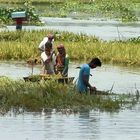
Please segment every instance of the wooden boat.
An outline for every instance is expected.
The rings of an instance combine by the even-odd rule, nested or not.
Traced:
[[[27,64],[32,65],[42,64],[41,63],[41,59],[39,58],[32,58],[34,59],[29,59],[27,60]]]
[[[59,75],[50,75],[44,74],[41,74],[37,75],[33,75],[25,77],[23,77],[24,81],[27,82],[29,81],[34,82],[38,82],[42,80],[46,80],[44,81],[48,80],[52,80],[57,82],[60,83],[68,84],[73,82],[74,78],[75,77],[63,77]]]

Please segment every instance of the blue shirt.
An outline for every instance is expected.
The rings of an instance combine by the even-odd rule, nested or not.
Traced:
[[[87,87],[84,83],[83,78],[84,75],[88,76],[88,80],[89,80],[90,72],[90,68],[88,64],[83,64],[80,70],[77,84],[76,86],[78,91],[82,93],[86,93],[87,91]]]

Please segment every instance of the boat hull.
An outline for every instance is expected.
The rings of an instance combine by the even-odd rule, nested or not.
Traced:
[[[33,76],[35,75],[31,76],[23,77],[23,78],[25,82],[30,82],[28,81],[33,82],[38,82],[43,80],[46,81],[52,80],[55,81],[59,83],[68,84],[73,82],[74,78],[75,77],[58,77],[54,76],[42,75]]]

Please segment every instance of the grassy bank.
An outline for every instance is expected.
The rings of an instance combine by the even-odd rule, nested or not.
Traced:
[[[67,52],[70,56],[70,60],[74,61],[76,60],[81,61],[85,61],[89,60],[93,57],[99,57],[103,62],[110,63],[115,63],[127,65],[133,65],[140,66],[140,37],[126,41],[108,41],[110,42],[103,41],[95,37],[82,34],[77,35],[72,33],[65,32],[61,32],[45,30],[40,30],[42,31],[26,31],[18,32],[14,31],[10,32],[1,32],[0,37],[0,41],[1,45],[0,50],[0,59],[3,60],[27,60],[31,58],[40,58],[40,54],[38,50],[38,46],[40,42],[47,33],[54,33],[55,35],[55,40],[54,45],[55,49],[58,44],[62,43],[65,45]]]
[[[0,80],[0,111],[1,113],[5,113],[11,109],[12,108],[19,109],[23,108],[22,109],[26,111],[41,111],[43,108],[48,109],[58,109],[56,110],[69,109],[75,111],[87,109],[98,109],[101,111],[117,111],[123,107],[131,107],[137,103],[139,99],[135,97],[137,96],[123,95],[117,95],[109,94],[105,96],[101,95],[99,91],[97,95],[82,95],[76,92],[71,84],[71,86],[66,85],[58,84],[52,81],[44,82],[44,81],[37,83],[39,82],[30,83],[32,82],[25,82],[22,80],[11,80],[5,77],[1,77]]]

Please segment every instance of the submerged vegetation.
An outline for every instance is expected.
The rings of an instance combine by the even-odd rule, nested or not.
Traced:
[[[93,57],[99,57],[103,62],[110,63],[115,63],[126,65],[133,65],[140,66],[140,37],[127,40],[128,41],[108,41],[110,42],[103,41],[93,36],[89,36],[82,34],[76,34],[67,32],[63,32],[47,30],[42,30],[40,31],[24,31],[18,32],[14,31],[8,32],[1,32],[0,37],[1,46],[0,49],[0,60],[26,60],[31,59],[40,58],[40,54],[38,50],[38,46],[43,37],[48,33],[54,33],[55,37],[54,48],[55,46],[55,49],[58,44],[62,43],[64,44],[69,55],[70,56],[70,60],[77,61],[87,61],[89,60]]]
[[[98,109],[101,111],[117,111],[123,107],[131,107],[137,103],[138,101],[138,97],[140,96],[128,95],[118,95],[111,93],[107,95],[100,95],[100,92],[95,95],[82,95],[78,93],[75,91],[73,86],[62,84],[57,84],[53,81],[32,82],[25,82],[22,80],[16,80],[16,81],[9,79],[5,77],[1,77],[0,80],[0,113],[4,113],[8,112],[11,108],[14,108],[18,110],[22,108],[25,111],[35,111],[40,112],[43,108],[48,109],[55,109],[53,108],[60,110],[65,109],[69,109],[73,111],[77,111],[87,109]]]

